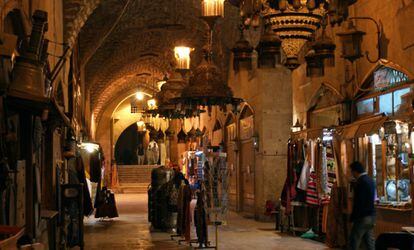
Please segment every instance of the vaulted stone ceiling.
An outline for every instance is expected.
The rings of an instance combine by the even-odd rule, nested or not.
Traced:
[[[81,63],[86,71],[85,79],[87,86],[91,91],[91,101],[93,112],[98,122],[101,112],[110,100],[131,90],[141,88],[151,93],[153,84],[156,79],[161,79],[172,71],[174,66],[173,49],[175,45],[185,44],[196,49],[192,56],[192,66],[197,65],[201,57],[200,51],[206,40],[206,26],[200,19],[200,0],[101,0],[101,2],[88,19],[79,34],[79,45]],[[226,10],[226,18],[217,25],[217,29],[220,39],[215,39],[216,49],[222,63],[228,60],[229,51],[238,37],[237,28],[239,21],[237,8],[227,5]]]

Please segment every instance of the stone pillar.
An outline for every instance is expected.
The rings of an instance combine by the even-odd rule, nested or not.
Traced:
[[[292,121],[292,87],[291,72],[284,67],[279,66],[274,69],[257,69],[257,80],[260,87],[261,105],[260,109],[256,111],[259,130],[259,149],[256,153],[256,177],[255,181],[256,211],[256,219],[265,219],[263,213],[265,206],[266,200],[278,201],[286,178],[287,152],[286,144],[290,136]]]
[[[178,149],[177,138],[177,134],[179,130],[179,120],[171,120],[170,123],[170,125],[173,129],[175,133],[170,137],[168,138],[169,142],[169,146],[168,146],[167,150],[169,150],[170,160],[172,163],[177,164],[178,164],[179,159],[178,156]]]
[[[237,73],[231,72],[229,81],[231,86],[235,93],[235,96],[244,98],[254,111],[254,131],[259,140],[259,148],[254,153],[255,209],[255,218],[261,220],[269,219],[263,213],[265,206],[266,200],[278,201],[280,196],[286,176],[287,152],[286,145],[289,138],[292,124],[292,87],[291,72],[283,66],[276,66],[276,68],[255,68],[251,71],[241,70]],[[238,186],[238,192],[242,192],[241,186]],[[240,163],[240,155],[238,155],[238,166]]]

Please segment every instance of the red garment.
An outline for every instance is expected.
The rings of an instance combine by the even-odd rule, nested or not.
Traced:
[[[178,198],[178,207],[177,228],[177,234],[184,236],[184,237],[186,241],[190,241],[190,234],[191,228],[190,230],[191,218],[190,205],[192,198],[191,190],[189,186],[190,185],[182,185],[180,188]]]
[[[282,205],[286,208],[285,210],[285,214],[288,215],[290,214],[292,209],[291,206],[291,202],[296,196],[296,187],[297,179],[296,172],[294,168],[294,150],[297,150],[297,145],[290,142],[288,144],[287,171],[287,175],[283,190],[281,196],[281,201]]]

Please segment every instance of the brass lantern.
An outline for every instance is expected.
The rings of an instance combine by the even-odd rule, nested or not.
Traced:
[[[307,64],[306,69],[306,75],[309,77],[320,77],[324,75],[324,67],[322,59],[318,58],[316,55],[315,51],[312,49],[311,50],[310,49],[305,57],[305,59]]]
[[[49,87],[46,80],[46,76],[44,71],[45,63],[45,57],[42,58],[41,52],[45,44],[44,37],[48,27],[48,13],[37,9],[33,15],[33,24],[29,42],[29,46],[26,51],[23,52],[21,56],[17,57],[16,64],[13,70],[13,81],[10,86],[9,91],[9,95],[23,99],[32,101],[45,103],[49,101],[48,90]]]
[[[350,19],[347,24],[347,29],[343,32],[337,33],[341,40],[342,46],[342,57],[352,62],[359,58],[363,57],[362,52],[361,46],[363,38],[363,37],[366,33],[362,31],[357,30],[354,24]]]
[[[202,16],[207,17],[224,17],[224,0],[202,0]]]
[[[335,66],[335,52],[336,46],[332,39],[331,38],[327,36],[326,32],[325,27],[322,29],[322,33],[313,44],[312,48],[315,52],[315,56],[321,60],[323,62],[324,66],[331,66],[331,67]]]
[[[245,38],[244,35],[243,28],[241,28],[240,31],[240,38],[236,43],[233,49],[232,50],[234,56],[233,63],[233,67],[235,71],[239,71],[241,67],[246,69],[251,70],[252,66],[252,56],[253,48],[250,44]]]
[[[191,61],[190,54],[192,50],[192,48],[184,46],[176,46],[174,49],[174,54],[176,61],[176,68],[180,70],[189,70],[190,68],[190,63]]]
[[[281,60],[281,41],[277,35],[269,29],[266,29],[265,33],[262,35],[259,43],[257,47],[256,46],[256,50],[258,53],[258,66],[259,68],[266,67],[276,67],[277,64],[280,64]]]

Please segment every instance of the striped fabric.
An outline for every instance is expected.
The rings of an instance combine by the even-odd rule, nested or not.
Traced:
[[[306,193],[306,203],[310,205],[319,205],[319,199],[317,191],[316,176],[315,172],[311,172],[309,179],[308,185]]]

